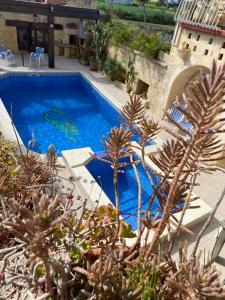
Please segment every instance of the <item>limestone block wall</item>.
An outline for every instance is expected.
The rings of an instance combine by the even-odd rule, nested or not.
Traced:
[[[214,59],[219,63],[225,63],[225,37],[213,35],[212,34],[179,27],[179,35],[176,44],[172,47],[171,54],[178,54],[177,50],[183,47],[189,50],[189,58],[192,64],[199,63],[201,60],[201,64],[209,67]]]
[[[4,23],[5,22],[0,22],[0,43],[3,43],[6,47],[6,48],[11,50],[12,51],[16,51],[18,50],[17,37],[17,32],[15,27],[6,27]]]
[[[166,107],[165,98],[165,93],[166,93],[168,77],[170,72],[170,69],[167,64],[166,64],[161,61],[154,59],[148,59],[144,57],[137,53],[133,54],[129,53],[129,52],[126,48],[122,47],[118,48],[112,47],[109,50],[110,57],[115,58],[119,62],[126,67],[127,63],[129,59],[129,55],[134,55],[134,63],[136,75],[136,80],[134,90],[136,89],[139,80],[149,85],[147,96],[148,100],[150,103],[150,109],[156,119],[160,119],[164,112],[163,108]]]
[[[17,32],[16,27],[6,26],[5,23],[6,20],[13,20],[24,21],[33,22],[33,15],[24,14],[12,13],[1,12],[0,21],[0,43],[3,43],[7,49],[9,49],[14,52],[18,52]],[[38,22],[47,22],[47,17],[45,16],[40,16],[39,14],[37,21]]]
[[[165,113],[172,105],[176,98],[182,99],[182,94],[186,89],[191,80],[192,80],[202,71],[208,72],[211,61],[206,64],[204,64],[201,60],[197,63],[192,64],[190,61],[185,63],[182,59],[179,59],[177,52],[173,53],[173,49],[170,54],[159,53],[159,59],[148,59],[138,54],[134,54],[134,63],[136,75],[136,82],[134,86],[134,91],[137,88],[139,80],[149,85],[147,96],[147,98],[150,104],[150,110],[153,116],[157,120],[162,119]],[[108,54],[126,67],[129,57],[129,52],[125,47],[115,48],[111,47]]]
[[[13,52],[17,52],[18,50],[17,31],[16,27],[6,26],[5,23],[6,20],[16,20],[21,21],[34,22],[33,15],[23,14],[12,13],[8,13],[2,12],[0,16],[0,43],[4,44],[6,48],[12,50]],[[70,18],[66,18],[56,17],[55,20],[55,24],[59,24],[63,25],[63,30],[55,30],[55,41],[61,41],[64,43],[69,43],[69,35],[74,35],[76,32],[76,30],[67,28],[66,24],[73,23],[79,23],[79,19]],[[43,23],[47,23],[47,17],[45,16],[38,15],[37,18],[37,22]]]
[[[55,41],[59,42],[57,41],[61,40],[64,43],[68,44],[69,42],[69,35],[75,35],[76,33],[76,29],[73,29],[67,28],[66,24],[74,23],[78,25],[79,21],[78,19],[71,18],[67,18],[57,17],[55,19],[55,24],[59,24],[63,25],[63,30],[55,30]]]
[[[143,81],[149,85],[148,94],[151,109],[155,117],[159,119],[162,118],[166,110],[171,107],[176,98],[182,99],[182,94],[186,89],[190,81],[194,79],[201,71],[208,72],[214,58],[218,64],[223,64],[225,61],[225,37],[212,34],[184,28],[178,24],[175,31],[173,44],[169,55],[162,52],[159,53],[158,59],[147,59],[136,53],[135,56],[135,70],[137,73],[137,81],[139,80]],[[110,48],[110,56],[115,58],[121,63],[127,63],[130,54],[126,48],[118,48],[120,49]]]

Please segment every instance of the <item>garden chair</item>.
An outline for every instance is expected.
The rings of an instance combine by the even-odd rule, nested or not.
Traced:
[[[38,69],[40,66],[41,61],[44,61],[45,60],[44,49],[45,48],[36,47],[36,48],[35,52],[31,52],[30,59],[30,64],[31,66],[32,62],[37,62],[38,64]]]
[[[0,53],[5,52],[5,46],[4,45],[0,43]]]
[[[182,113],[177,109],[175,105],[174,105],[170,108],[169,113],[170,117],[175,121],[178,123],[182,122],[184,119],[184,117]],[[165,117],[164,122],[166,122],[169,120],[166,118]]]
[[[5,61],[10,63],[14,63],[14,57],[15,57],[12,52],[11,50],[6,50],[8,51],[2,51],[0,53],[0,58]],[[1,46],[0,45],[0,50],[1,50]]]
[[[188,122],[184,120],[185,121],[183,121],[179,123],[182,127],[188,131],[192,131],[193,127],[192,124],[191,124]]]
[[[170,108],[169,112],[170,116],[173,120],[185,129],[190,132],[191,132],[193,128],[192,124],[186,121],[184,115],[177,109],[175,105],[174,105]],[[165,123],[165,122],[169,120],[166,117],[163,122]],[[188,139],[188,135],[186,138]]]

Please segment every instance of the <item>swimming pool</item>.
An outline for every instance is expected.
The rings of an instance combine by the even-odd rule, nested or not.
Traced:
[[[26,148],[33,137],[36,142],[33,150],[43,153],[46,152],[50,144],[54,144],[59,155],[60,155],[62,150],[68,150],[76,148],[91,147],[93,151],[99,151],[103,150],[100,141],[104,135],[108,133],[113,126],[118,125],[119,119],[119,113],[99,91],[91,85],[87,79],[81,74],[56,74],[52,75],[48,74],[36,75],[10,75],[0,79],[0,96],[10,116],[11,115],[16,128]]]
[[[131,225],[133,230],[137,230],[137,221],[138,199],[138,189],[134,171],[132,166],[128,166],[123,169],[123,173],[118,173],[118,189],[120,201],[120,207],[121,215],[126,222]],[[88,163],[86,167],[91,174],[113,204],[115,205],[115,199],[113,183],[113,169],[107,164],[95,159]],[[153,192],[152,187],[142,166],[137,164],[137,168],[142,186],[142,211],[148,210],[149,206],[149,199]],[[151,212],[156,213],[159,206],[157,198],[155,198],[152,208]],[[152,174],[152,177],[155,184],[156,185],[158,181],[157,177]],[[124,161],[130,161],[127,157]]]

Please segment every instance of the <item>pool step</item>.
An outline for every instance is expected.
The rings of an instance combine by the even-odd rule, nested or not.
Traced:
[[[94,153],[90,147],[86,147],[86,148],[75,149],[71,150],[62,151],[62,156],[70,168],[78,167],[80,166],[84,166],[89,163],[92,159],[92,157],[94,154]]]
[[[93,151],[88,146],[87,148],[77,149],[65,151],[62,152],[62,156],[65,163],[71,175],[74,179],[75,184],[77,185],[79,190],[84,198],[88,199],[88,207],[92,209],[96,207],[96,202],[99,205],[109,205],[110,201],[101,188],[96,182],[86,167],[86,166],[92,159]]]

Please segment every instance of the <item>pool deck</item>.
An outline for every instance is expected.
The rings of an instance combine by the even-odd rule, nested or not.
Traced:
[[[99,72],[91,72],[88,68],[81,65],[74,59],[68,59],[61,57],[56,57],[56,69],[50,69],[46,66],[41,66],[39,70],[29,67],[29,56],[25,57],[25,67],[22,66],[21,56],[16,56],[15,61],[17,66],[9,66],[3,65],[0,61],[0,73],[4,74],[6,72],[49,72],[53,73],[56,72],[81,72],[116,105],[118,108],[122,106],[129,100],[129,96],[124,92],[118,88],[111,82],[107,79]],[[203,174],[198,179],[199,186],[194,189],[194,192],[207,204],[212,207],[219,197],[224,187],[224,181],[225,175],[221,172],[215,172],[213,175]],[[199,249],[204,250],[205,256],[206,258],[214,245],[216,236],[220,222],[225,219],[224,213],[225,209],[225,199],[224,199],[207,231],[201,241]],[[182,233],[179,241],[188,240],[190,246],[189,251],[193,248],[196,237],[201,228],[199,224],[192,227],[193,236],[188,236]],[[225,279],[225,246],[224,246],[218,259],[217,264]],[[66,170],[61,170],[64,185],[69,187],[71,186],[70,173]],[[178,243],[177,243],[174,250],[174,256],[177,256]],[[167,137],[163,135],[159,138],[164,139]],[[76,190],[76,195],[81,192]]]

